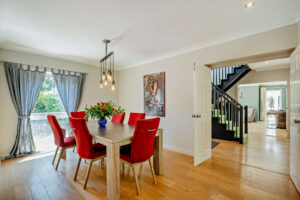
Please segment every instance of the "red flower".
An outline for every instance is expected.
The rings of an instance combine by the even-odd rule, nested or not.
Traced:
[[[99,101],[97,104],[98,105],[100,105]]]
[[[102,102],[101,105],[105,105],[105,102]]]
[[[100,109],[102,110],[103,113],[105,110],[105,108]]]
[[[96,108],[96,105],[93,107]]]
[[[116,108],[112,108],[113,112],[115,109]]]

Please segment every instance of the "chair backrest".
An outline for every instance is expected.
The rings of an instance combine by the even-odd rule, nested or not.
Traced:
[[[61,147],[62,145],[63,147],[64,141],[64,137],[63,132],[55,116],[53,115],[48,114],[47,117],[49,123],[53,133],[54,137],[54,141],[56,145]]]
[[[78,118],[69,117],[69,121],[75,137],[77,148],[77,152],[80,156],[81,157],[85,159],[89,159],[90,157],[94,152],[92,140],[92,137],[87,127],[86,122],[84,119]]]
[[[118,123],[123,123],[125,117],[125,113],[117,113],[113,115],[111,122]]]
[[[131,149],[130,160],[133,164],[134,163],[142,162],[147,160],[153,155],[154,151],[154,142],[156,133],[159,126],[160,118],[154,118],[152,119],[142,119],[137,121],[135,129],[132,140]]]
[[[129,119],[128,122],[129,125],[136,125],[137,120],[141,119],[145,119],[145,113],[130,113]]]
[[[70,112],[70,116],[76,118],[80,118],[84,119],[86,115],[85,112],[86,111],[79,111],[77,112]],[[86,121],[88,121],[87,118]]]

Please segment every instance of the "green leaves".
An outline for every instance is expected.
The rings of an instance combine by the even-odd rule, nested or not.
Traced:
[[[59,99],[58,95],[54,95],[50,93],[47,94],[47,93],[41,91],[39,95],[38,99],[34,108],[33,113],[37,113],[54,112],[64,112],[64,109],[61,103],[60,101],[59,103]]]
[[[87,104],[85,108],[86,112],[86,117],[84,118],[88,118],[90,117],[92,119],[108,118],[110,119],[114,114],[119,113],[124,113],[125,110],[111,101],[107,102],[101,102],[103,101],[99,102],[96,105],[92,106],[93,105],[87,106]]]

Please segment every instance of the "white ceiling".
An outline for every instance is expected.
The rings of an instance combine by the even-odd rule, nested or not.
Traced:
[[[282,59],[277,59],[261,62],[253,63],[249,63],[248,65],[252,70],[261,71],[273,70],[286,69],[290,68],[290,62],[289,58],[284,58]]]
[[[236,38],[268,30],[296,22],[297,18],[300,18],[300,0],[255,0],[256,5],[249,9],[244,8],[245,0],[152,0],[148,1],[142,0],[91,0],[87,1],[81,0],[50,0],[46,1],[36,0],[0,0],[0,48],[15,50],[54,57],[62,58],[78,62],[97,65],[99,60],[104,54],[103,39],[112,39],[111,49],[115,51],[116,63],[120,69],[155,60],[164,57],[169,56]]]

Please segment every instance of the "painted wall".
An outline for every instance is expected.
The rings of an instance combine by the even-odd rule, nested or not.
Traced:
[[[238,97],[238,101],[241,105],[246,106],[247,106],[250,108],[254,108],[255,110],[255,119],[253,120],[258,121],[259,119],[259,86],[257,85],[253,86],[243,86],[239,87],[239,94],[241,93],[241,97],[240,94]]]
[[[120,71],[119,74],[120,87],[119,92],[119,103],[126,108],[127,113],[132,112],[143,112],[143,75],[153,73],[166,71],[166,117],[161,119],[161,126],[164,130],[164,146],[170,149],[189,154],[193,154],[194,134],[194,122],[192,117],[194,100],[193,93],[194,88],[193,73],[193,65],[195,62],[197,66],[203,66],[210,63],[253,55],[281,50],[295,47],[298,43],[297,34],[297,24],[289,26],[229,42],[205,48],[188,53],[168,58]]]
[[[109,88],[101,89],[99,87],[99,69],[95,67],[82,64],[76,63],[71,62],[60,59],[56,59],[47,57],[28,54],[0,49],[0,60],[34,65],[48,67],[70,70],[79,72],[83,72],[87,73],[87,75],[83,91],[81,103],[79,108],[80,110],[84,109],[85,104],[93,104],[101,100],[107,100],[111,99],[117,103],[118,97],[118,86],[115,92],[112,92]],[[1,93],[0,102],[0,157],[8,154],[12,147],[14,143],[17,124],[16,122],[17,116],[15,109],[12,103],[7,84],[5,74],[4,67],[2,62],[0,62],[0,95]],[[118,84],[118,72],[116,72],[116,81]]]

